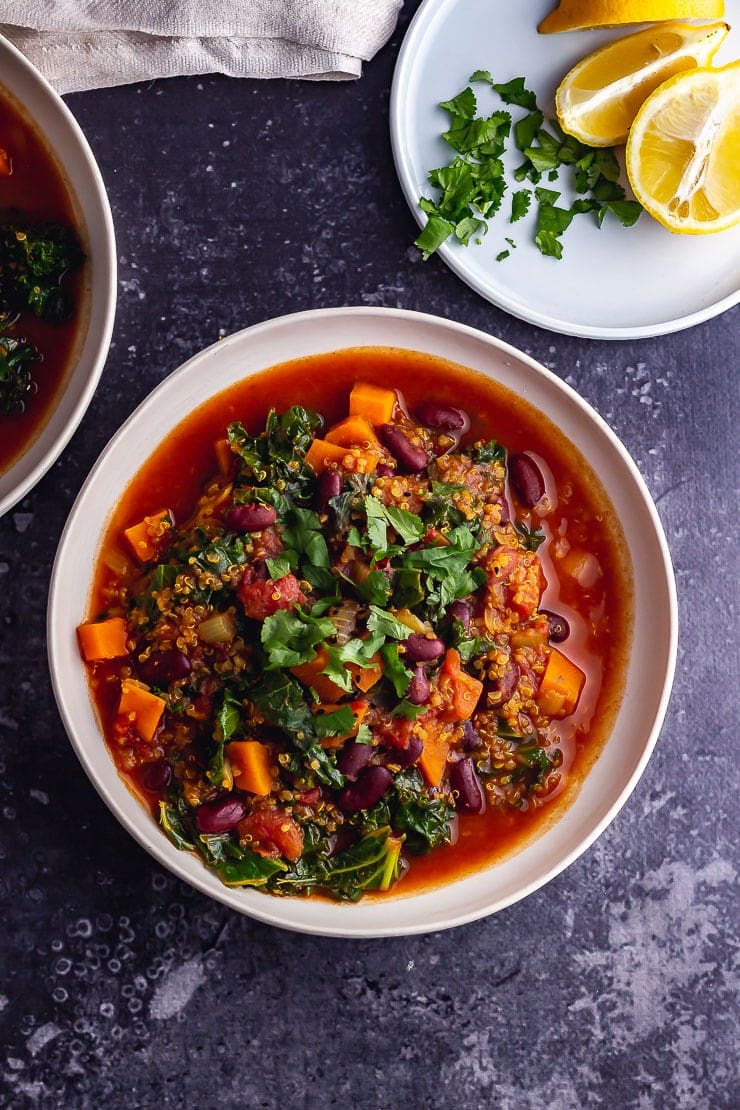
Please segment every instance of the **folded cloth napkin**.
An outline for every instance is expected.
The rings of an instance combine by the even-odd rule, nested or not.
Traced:
[[[335,80],[355,78],[361,75],[362,61],[371,59],[391,35],[404,0],[1,0],[0,29],[62,93],[97,88],[169,76],[218,72],[237,77],[282,77]]]

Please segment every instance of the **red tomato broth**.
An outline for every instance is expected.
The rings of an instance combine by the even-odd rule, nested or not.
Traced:
[[[25,311],[10,334],[28,339],[43,355],[43,360],[32,364],[33,390],[29,395],[23,415],[0,419],[0,473],[7,469],[34,441],[46,423],[67,378],[83,336],[86,313],[84,302],[82,270],[64,279],[77,307],[74,315],[62,324],[52,325]],[[15,100],[0,85],[0,145],[10,156],[12,171],[9,176],[0,174],[0,210],[16,209],[34,220],[49,220],[73,226],[79,232],[81,222],[76,216],[73,199],[54,157],[33,122],[29,120]]]
[[[321,412],[328,427],[346,415],[349,391],[357,379],[398,390],[409,411],[424,399],[464,406],[472,421],[462,443],[496,438],[512,453],[526,450],[536,456],[546,476],[547,493],[573,489],[564,508],[561,494],[557,508],[541,521],[548,540],[538,548],[547,581],[540,605],[566,616],[572,631],[562,650],[587,676],[575,714],[555,724],[563,756],[559,786],[523,811],[489,807],[482,815],[456,817],[456,841],[425,856],[411,857],[411,867],[391,894],[406,895],[463,877],[511,854],[554,822],[573,799],[609,735],[622,696],[632,627],[632,590],[630,561],[619,523],[600,483],[582,456],[549,419],[525,401],[481,373],[430,355],[393,348],[355,348],[293,360],[253,375],[211,398],[181,421],[147,459],[118,502],[108,522],[97,562],[87,619],[92,619],[107,608],[106,594],[115,577],[104,561],[106,550],[123,551],[122,531],[163,505],[173,510],[177,524],[189,518],[206,480],[217,471],[214,444],[230,421],[239,420],[254,435],[261,429],[271,406],[281,411],[295,402]],[[575,533],[599,562],[602,573],[594,588],[585,592],[573,579],[558,575],[552,552],[553,537]],[[109,745],[115,759],[111,728],[120,694],[115,663],[98,665],[90,677],[92,694]],[[132,790],[154,815],[158,797],[142,789],[139,769],[121,774]],[[365,898],[382,898],[388,895],[369,892]]]

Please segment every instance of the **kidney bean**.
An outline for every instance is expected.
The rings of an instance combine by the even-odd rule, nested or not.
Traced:
[[[396,473],[394,467],[386,463],[378,463],[376,470],[376,476],[381,477],[387,477],[392,476]]]
[[[540,612],[547,617],[549,629],[549,638],[552,643],[560,643],[567,639],[570,634],[570,626],[565,617],[548,610],[543,610]]]
[[[423,749],[423,743],[420,737],[412,734],[409,738],[408,743],[405,748],[395,749],[387,753],[387,762],[400,767],[404,769],[416,763]]]
[[[468,752],[476,750],[482,746],[483,742],[482,738],[470,720],[466,720],[463,725],[463,730],[462,745],[464,750]]]
[[[447,613],[449,617],[460,622],[463,626],[466,633],[469,634],[472,614],[471,607],[464,601],[460,600],[456,600],[447,608]]]
[[[501,677],[488,686],[487,702],[489,706],[501,705],[511,697],[519,680],[520,672],[518,665],[511,660],[506,666]]]
[[[459,812],[470,814],[480,814],[484,808],[484,797],[472,759],[466,757],[451,766],[450,775],[450,783],[457,796],[455,806]]]
[[[426,703],[430,694],[430,684],[429,679],[423,666],[419,664],[415,669],[414,673],[406,693],[406,698],[411,704],[418,705],[422,705]]]
[[[426,451],[420,446],[413,444],[401,430],[392,424],[385,424],[380,426],[379,433],[381,440],[395,458],[402,469],[410,473],[416,473],[425,469],[429,461]]]
[[[508,473],[510,482],[519,500],[526,506],[532,508],[541,500],[545,492],[545,484],[543,475],[537,463],[527,454],[521,453],[510,456],[508,462]]]
[[[151,685],[163,685],[188,676],[191,672],[191,663],[187,656],[176,649],[169,649],[164,651],[152,653],[146,660],[139,665],[138,672],[141,679]]]
[[[406,658],[411,662],[429,662],[439,658],[445,651],[444,643],[436,637],[431,638],[419,633],[411,633],[404,642]]]
[[[277,519],[277,512],[273,506],[260,504],[255,501],[247,504],[234,506],[230,509],[225,518],[225,526],[229,531],[238,532],[252,532],[261,531],[275,523]]]
[[[444,406],[432,401],[424,401],[416,409],[416,416],[420,423],[427,427],[448,431],[463,429],[469,421],[463,410],[452,406]]]
[[[162,760],[145,765],[142,771],[141,780],[144,787],[147,791],[155,792],[159,792],[165,789],[170,783],[172,779],[172,770],[169,764]]]
[[[330,506],[329,501],[341,493],[343,484],[342,475],[337,471],[328,469],[321,472],[317,484],[317,502],[320,513],[328,513]]]
[[[346,815],[370,809],[381,799],[391,785],[393,776],[386,768],[378,765],[373,765],[364,768],[359,775],[357,781],[346,786],[342,789],[337,799],[337,805]]]
[[[350,779],[355,780],[363,768],[368,764],[373,752],[372,746],[350,741],[343,748],[336,762],[340,773]]]
[[[196,812],[196,824],[199,831],[208,834],[222,833],[231,830],[245,816],[246,810],[244,802],[239,798],[233,795],[229,795],[214,802],[201,804]]]

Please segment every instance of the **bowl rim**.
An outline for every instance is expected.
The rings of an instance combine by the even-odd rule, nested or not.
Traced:
[[[4,51],[19,67],[27,80],[37,88],[60,117],[76,147],[75,156],[90,181],[99,209],[95,219],[104,233],[97,250],[98,257],[94,286],[90,291],[90,318],[63,385],[38,433],[12,462],[5,474],[12,474],[32,449],[43,442],[56,408],[71,386],[83,354],[91,364],[87,379],[77,387],[78,396],[64,424],[55,435],[37,463],[0,498],[0,518],[15,506],[33,489],[61,455],[79,426],[90,404],[106,363],[113,331],[117,297],[117,254],[114,228],[110,204],[101,173],[86,137],[71,111],[50,83],[22,53],[4,36],[0,33],[0,58]],[[66,172],[66,164],[43,130],[39,127],[61,170],[73,202],[88,231],[86,213]],[[99,322],[98,338],[91,341],[92,312],[93,300],[104,306]],[[24,107],[23,100],[0,78],[0,83]],[[35,117],[29,113],[29,118],[38,127]]]
[[[100,797],[119,822],[150,855],[181,880],[232,909],[261,922],[302,933],[351,939],[412,935],[453,928],[498,912],[530,895],[560,874],[586,851],[619,813],[638,783],[655,746],[666,714],[676,667],[678,628],[677,596],[672,563],[662,524],[645,482],[626,448],[600,415],[574,389],[532,357],[496,337],[469,326],[429,314],[409,310],[369,306],[313,309],[281,316],[247,327],[199,351],[159,383],[131,414],[106,445],[87,476],[72,507],[59,542],[50,579],[47,615],[47,641],[50,675],[57,706],[72,747]],[[80,737],[61,679],[60,663],[68,656],[57,611],[64,592],[63,568],[72,547],[77,514],[81,511],[88,491],[113,451],[150,406],[155,406],[162,392],[178,383],[200,362],[231,345],[258,338],[272,331],[329,318],[387,318],[439,328],[484,344],[525,364],[563,395],[607,439],[610,447],[616,450],[651,521],[666,593],[668,630],[660,696],[640,755],[613,803],[579,840],[575,847],[515,891],[481,907],[446,915],[443,919],[391,925],[354,926],[346,912],[357,907],[330,903],[337,921],[317,926],[278,911],[287,904],[307,905],[306,899],[272,898],[258,892],[259,900],[249,904],[239,900],[244,891],[226,887],[202,866],[191,872],[186,865],[192,854],[176,850],[138,799],[134,816],[126,815],[94,767],[94,748],[89,755],[84,737]],[[98,542],[123,491],[119,488],[98,534]],[[193,402],[191,410],[222,391],[218,388]],[[114,766],[98,726],[95,739]],[[406,903],[446,888],[442,887],[406,897]],[[270,364],[245,369],[243,377],[268,369]],[[181,414],[171,422],[170,430],[186,418]],[[115,781],[130,795],[115,769]],[[394,346],[379,339],[376,346]],[[572,808],[573,802],[555,824]],[[221,389],[231,386],[231,379]]]

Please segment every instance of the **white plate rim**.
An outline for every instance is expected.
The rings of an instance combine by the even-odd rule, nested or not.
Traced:
[[[678,637],[678,612],[675,580],[670,554],[660,518],[639,470],[622,443],[601,417],[574,389],[537,361],[506,342],[470,326],[428,314],[402,309],[361,306],[315,309],[274,318],[239,331],[198,352],[167,377],[139,405],[106,445],[89,473],[73,505],[59,541],[50,580],[47,615],[48,660],[52,686],[60,715],[75,753],[101,799],[123,827],[158,862],[177,877],[217,901],[260,922],[311,935],[358,939],[413,935],[457,927],[496,913],[532,894],[561,873],[585,852],[610,824],[628,800],[643,773],[657,741],[666,713],[675,674]],[[243,890],[224,887],[202,866],[191,872],[185,863],[191,854],[177,851],[137,801],[138,812],[147,819],[128,818],[97,774],[83,738],[79,737],[60,677],[60,665],[69,655],[69,643],[56,614],[64,588],[64,570],[72,557],[67,549],[90,488],[129,428],[159,404],[161,397],[197,369],[200,363],[235,344],[264,336],[271,331],[311,321],[354,316],[365,318],[408,320],[470,338],[524,363],[563,394],[567,401],[585,414],[616,451],[629,474],[642,507],[648,512],[659,551],[668,606],[668,633],[662,690],[640,758],[613,804],[574,849],[512,895],[502,897],[486,907],[449,915],[430,924],[423,921],[399,925],[361,927],[353,924],[346,914],[357,906],[335,905],[337,922],[316,927],[280,910],[292,903],[306,905],[305,899],[275,898],[254,892],[259,900],[246,903]],[[113,763],[98,731],[97,740]],[[125,792],[122,781],[116,774],[115,780]]]
[[[618,341],[661,336],[690,328],[722,314],[740,303],[740,288],[700,310],[651,324],[622,327],[608,327],[587,324],[561,318],[522,304],[505,293],[478,279],[477,275],[468,271],[463,252],[443,243],[436,253],[461,280],[487,301],[520,319],[555,333],[583,338]],[[418,204],[418,194],[404,140],[406,91],[421,38],[426,34],[428,27],[443,7],[449,7],[449,0],[423,0],[407,28],[394,69],[391,91],[389,115],[391,145],[396,172],[407,204],[419,227],[423,229],[426,219]]]
[[[114,326],[117,297],[117,255],[114,226],[110,204],[100,170],[87,140],[75,117],[55,89],[27,58],[4,36],[0,34],[0,55],[6,52],[24,72],[29,80],[42,90],[62,119],[76,145],[78,154],[91,181],[100,210],[97,214],[103,230],[91,299],[90,328],[92,321],[92,300],[105,305],[99,328],[98,341],[88,350],[89,332],[77,353],[80,359],[84,350],[90,368],[84,384],[77,390],[78,396],[64,424],[39,460],[25,476],[0,499],[0,518],[14,507],[36,486],[57,460],[67,446],[80,424],[91,402],[106,363]],[[53,407],[37,436],[11,464],[6,474],[10,474],[45,435],[54,414]],[[53,404],[57,407],[71,385],[76,371],[73,366],[66,383]],[[73,203],[77,203],[71,183],[64,181],[72,195]]]

